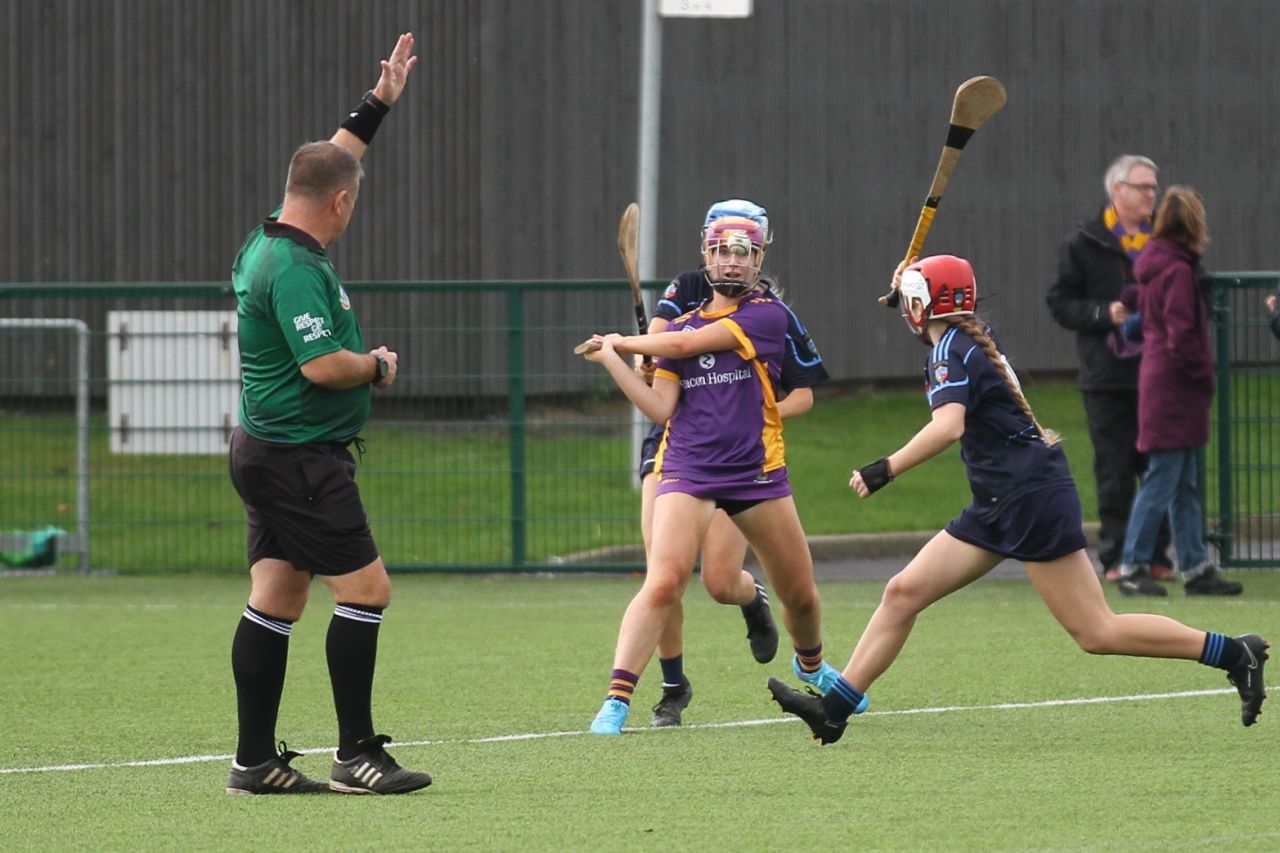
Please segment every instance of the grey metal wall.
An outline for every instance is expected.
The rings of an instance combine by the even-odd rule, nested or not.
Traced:
[[[11,282],[222,280],[245,232],[279,201],[288,156],[297,143],[329,135],[343,112],[376,80],[378,64],[402,29],[417,32],[422,65],[365,160],[369,176],[352,229],[332,251],[337,266],[348,280],[614,278],[622,275],[613,239],[618,214],[636,194],[640,0],[369,0],[209,0],[0,0],[0,279]],[[920,351],[894,317],[873,302],[905,247],[943,142],[952,92],[968,76],[993,73],[1007,85],[1010,104],[972,140],[943,203],[927,249],[967,254],[974,262],[987,309],[1020,366],[1038,371],[1073,367],[1072,339],[1048,318],[1043,301],[1061,237],[1103,201],[1102,171],[1118,152],[1146,153],[1162,165],[1161,181],[1191,183],[1205,195],[1214,240],[1206,260],[1213,269],[1275,269],[1273,142],[1278,137],[1280,5],[1269,0],[756,0],[754,17],[743,21],[667,20],[664,25],[659,269],[672,274],[694,263],[701,213],[714,198],[744,194],[769,206],[778,236],[768,262],[813,330],[836,377],[861,379],[915,375]],[[526,321],[574,326],[600,316],[599,305],[568,304]],[[408,299],[390,309],[398,323],[461,308],[444,298],[427,306]],[[34,303],[23,309],[49,316],[77,315],[81,305]]]

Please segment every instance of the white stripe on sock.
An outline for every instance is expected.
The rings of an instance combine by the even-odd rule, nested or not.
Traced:
[[[382,620],[382,614],[378,613],[374,613],[340,605],[336,605],[333,613],[338,616],[356,621],[366,622],[372,624],[380,624]]]
[[[272,619],[254,611],[247,606],[243,614],[244,618],[269,630],[286,637],[290,636],[293,624]]]

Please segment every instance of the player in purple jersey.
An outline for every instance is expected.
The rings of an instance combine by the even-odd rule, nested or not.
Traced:
[[[704,537],[700,555],[700,578],[709,595],[719,603],[739,606],[748,630],[747,639],[753,658],[762,665],[775,659],[779,638],[765,588],[744,566],[748,544],[746,538],[723,510],[717,510]],[[784,420],[806,413],[814,403],[813,387],[829,378],[813,340],[795,313],[788,308],[788,330],[779,386],[778,415]],[[651,727],[679,726],[694,693],[684,669],[683,608],[678,600],[658,642],[657,653],[662,675],[662,697],[653,707]],[[665,331],[677,318],[702,306],[713,294],[705,267],[681,273],[670,282],[657,305],[647,331],[651,334]],[[642,500],[641,509],[642,536],[647,548],[651,538],[652,511],[658,478],[652,474],[666,424],[655,423],[642,444],[640,471]],[[704,219],[703,228],[726,215],[740,215],[753,220],[764,229],[766,246],[773,244],[773,235],[766,209],[746,199],[728,199],[711,204]],[[781,296],[772,281],[762,276],[757,289],[769,296]],[[643,373],[651,383],[654,364],[649,361]]]
[[[746,216],[730,215],[716,219],[704,228],[703,252],[712,298],[701,308],[676,318],[662,335],[593,335],[587,358],[603,365],[632,402],[650,419],[667,425],[655,461],[656,490],[645,580],[623,617],[606,700],[590,727],[594,734],[617,735],[626,721],[633,691],[690,579],[699,550],[717,509],[724,509],[750,542],[783,607],[783,619],[796,650],[794,668],[803,680],[824,689],[838,674],[823,660],[820,625],[821,608],[806,538],[791,498],[775,389],[780,378],[789,314],[779,300],[757,290],[768,233],[761,224]],[[651,387],[623,357],[640,354],[658,358]]]
[[[801,717],[823,745],[840,739],[850,714],[866,704],[866,690],[888,668],[903,648],[919,614],[936,601],[986,574],[1005,558],[1020,560],[1049,610],[1083,650],[1090,653],[1194,660],[1224,670],[1240,695],[1242,724],[1253,725],[1266,696],[1262,670],[1269,644],[1256,633],[1235,637],[1193,629],[1165,616],[1112,612],[1086,553],[1079,500],[1056,435],[1039,426],[1009,363],[975,313],[976,287],[971,266],[965,259],[943,255],[928,258],[896,271],[892,286],[901,291],[904,318],[932,352],[925,367],[932,420],[899,450],[853,472],[850,485],[863,499],[959,440],[974,501],[890,580],[878,606],[841,676],[823,697],[803,694],[772,678],[767,685],[783,710]]]

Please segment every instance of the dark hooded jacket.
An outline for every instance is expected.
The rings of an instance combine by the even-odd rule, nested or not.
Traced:
[[[1124,287],[1134,281],[1133,262],[1122,248],[1119,240],[1103,223],[1103,207],[1096,216],[1080,225],[1063,243],[1060,250],[1057,277],[1050,289],[1046,301],[1053,317],[1063,327],[1075,331],[1079,361],[1079,385],[1084,390],[1132,390],[1137,388],[1139,359],[1119,359],[1107,341],[1114,328],[1109,315],[1109,303],[1119,300]]]

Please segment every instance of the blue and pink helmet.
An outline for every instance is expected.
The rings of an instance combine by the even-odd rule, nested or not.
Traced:
[[[767,213],[763,207],[746,199],[731,199],[717,202],[708,209],[702,231],[701,247],[708,280],[711,286],[735,295],[755,286],[759,279],[765,252],[772,238]]]

